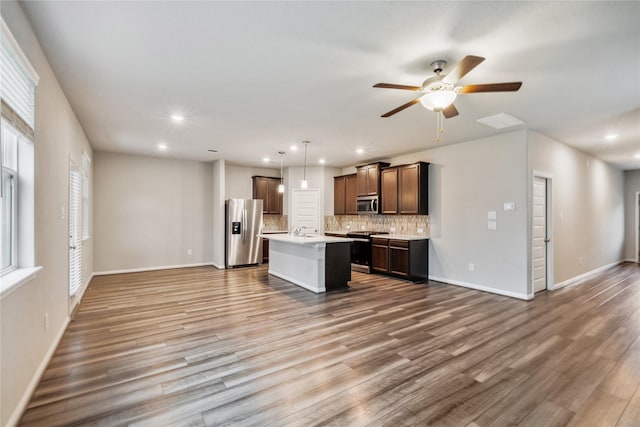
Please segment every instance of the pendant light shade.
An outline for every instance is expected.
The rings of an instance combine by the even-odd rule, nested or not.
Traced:
[[[311,141],[301,141],[304,145],[305,149],[304,166],[303,173],[303,179],[301,182],[301,188],[303,189],[307,189],[308,187],[308,182],[306,179],[307,156],[307,147],[310,142]]]
[[[285,153],[284,151],[280,151],[278,152],[280,155],[280,164],[281,162],[280,175],[281,181],[279,185],[278,186],[278,193],[284,193],[285,189],[283,182],[283,156]]]

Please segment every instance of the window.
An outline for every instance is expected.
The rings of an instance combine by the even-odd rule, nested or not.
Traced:
[[[1,127],[2,175],[0,182],[1,188],[0,194],[2,201],[2,244],[0,251],[1,267],[0,271],[2,275],[14,270],[17,266],[17,252],[16,254],[17,243],[17,156],[18,134],[3,122]]]
[[[39,268],[35,267],[34,250],[34,152],[33,144],[35,121],[35,90],[39,78],[9,30],[4,20],[0,16],[0,111],[0,163],[1,167],[0,182],[1,209],[0,236],[0,296],[4,296],[6,292],[33,277]]]

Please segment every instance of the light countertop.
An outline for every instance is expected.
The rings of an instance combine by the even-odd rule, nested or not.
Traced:
[[[398,240],[429,240],[429,236],[425,234],[417,235],[406,235],[386,234],[380,234],[376,235],[373,235],[370,237],[375,238],[382,238]]]
[[[310,244],[325,243],[351,242],[353,240],[346,238],[329,236],[319,235],[315,235],[297,236],[286,234],[266,234],[264,233],[259,236],[274,241],[304,245]]]

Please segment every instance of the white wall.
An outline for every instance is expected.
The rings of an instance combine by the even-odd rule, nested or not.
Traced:
[[[102,272],[212,263],[213,180],[211,163],[137,156],[102,152],[97,152],[94,159],[95,191],[95,272]]]
[[[620,170],[600,160],[533,131],[528,131],[528,170],[542,172],[552,175],[552,211],[553,233],[552,238],[553,250],[554,284],[563,284],[578,276],[619,261],[623,259],[624,229],[623,174]]]
[[[251,199],[253,196],[253,187],[252,176],[280,177],[280,171],[275,169],[245,167],[226,164],[225,169],[225,195],[226,199],[232,198]]]
[[[83,149],[93,157],[90,145],[53,72],[20,6],[14,1],[3,1],[1,11],[2,16],[31,64],[40,76],[39,84],[36,90],[34,154],[35,158],[35,264],[43,267],[35,279],[12,291],[0,300],[0,425],[13,424],[19,416],[47,361],[68,321],[69,304],[68,293],[68,222],[67,213],[69,201],[68,186],[70,160],[81,166]],[[83,286],[87,283],[93,270],[93,238],[83,242]],[[49,315],[49,329],[44,328],[44,313]],[[61,218],[61,207],[65,212]]]
[[[637,242],[638,226],[636,215],[636,193],[640,192],[640,169],[636,170],[629,170],[624,172],[624,217],[625,241],[624,258],[627,260],[638,261],[638,257],[636,246]]]

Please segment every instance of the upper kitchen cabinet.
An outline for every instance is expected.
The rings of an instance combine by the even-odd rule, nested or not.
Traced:
[[[380,183],[381,169],[390,165],[386,163],[379,162],[377,163],[370,164],[357,167],[357,196],[375,196],[380,194]]]
[[[421,162],[384,169],[381,174],[382,200],[382,214],[399,214],[428,215],[428,169],[429,163]]]
[[[342,176],[334,177],[334,215],[342,215],[346,214],[351,215],[351,214],[355,215],[356,213],[357,174],[351,174]]]
[[[280,183],[280,178],[257,176],[253,176],[253,199],[263,199],[263,213],[268,214],[282,214],[282,194],[278,192],[278,186]]]

